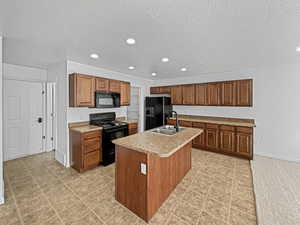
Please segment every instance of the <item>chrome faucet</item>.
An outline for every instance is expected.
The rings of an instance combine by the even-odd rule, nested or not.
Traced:
[[[172,114],[175,113],[176,119],[176,123],[175,128],[177,133],[179,130],[178,119],[178,115],[176,111],[171,111]]]

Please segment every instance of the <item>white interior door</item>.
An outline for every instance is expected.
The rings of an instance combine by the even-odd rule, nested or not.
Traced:
[[[4,93],[4,133],[4,160],[14,159],[28,155],[39,153],[43,151],[43,95],[42,93],[43,89],[42,83],[29,82],[9,80],[5,80],[3,85]]]

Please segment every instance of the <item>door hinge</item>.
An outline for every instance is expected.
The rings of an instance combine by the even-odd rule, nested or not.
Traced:
[[[45,139],[47,137],[43,136],[42,135],[42,139]]]
[[[42,94],[45,94],[45,91],[43,89]]]

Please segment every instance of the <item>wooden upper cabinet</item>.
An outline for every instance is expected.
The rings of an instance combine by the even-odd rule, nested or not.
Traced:
[[[235,106],[236,104],[236,81],[226,81],[221,83],[221,105],[224,106]]]
[[[130,83],[128,82],[121,82],[120,87],[120,96],[121,100],[120,98],[121,104],[123,106],[130,105],[131,90]]]
[[[181,105],[183,100],[182,91],[182,86],[180,85],[175,86],[171,87],[171,104],[177,105]]]
[[[95,77],[87,75],[79,74],[70,74],[69,79],[69,106],[72,107],[94,107],[95,105]]]
[[[194,84],[191,84],[187,85],[182,85],[182,101],[183,105],[194,105],[195,103],[195,86]]]
[[[252,88],[253,83],[252,79],[247,79],[249,80],[240,80],[236,81],[236,90],[237,88],[236,94],[237,96],[236,101],[236,105],[239,106],[251,106],[253,105],[252,100],[253,96],[252,98],[253,93]]]
[[[217,106],[221,104],[221,83],[219,82],[215,82],[217,83],[208,83],[207,86],[207,105],[210,105]]]
[[[107,92],[109,91],[109,80],[104,78],[96,78],[96,91],[100,91]]]
[[[150,94],[160,94],[160,87],[151,87],[150,90]]]
[[[195,84],[195,104],[198,105],[207,105],[207,84]]]
[[[109,92],[121,93],[120,92],[121,82],[117,80],[109,80]]]
[[[160,86],[159,92],[162,94],[169,94],[171,91],[171,86],[162,86],[161,88]]]

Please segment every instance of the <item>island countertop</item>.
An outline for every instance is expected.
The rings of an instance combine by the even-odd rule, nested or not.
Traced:
[[[168,157],[177,151],[195,138],[203,132],[203,129],[194,128],[190,128],[184,127],[184,130],[179,132],[174,135],[166,135],[152,132],[151,130],[125,137],[114,140],[113,141],[114,144],[130,149],[138,151],[143,152],[155,153],[161,157]]]

